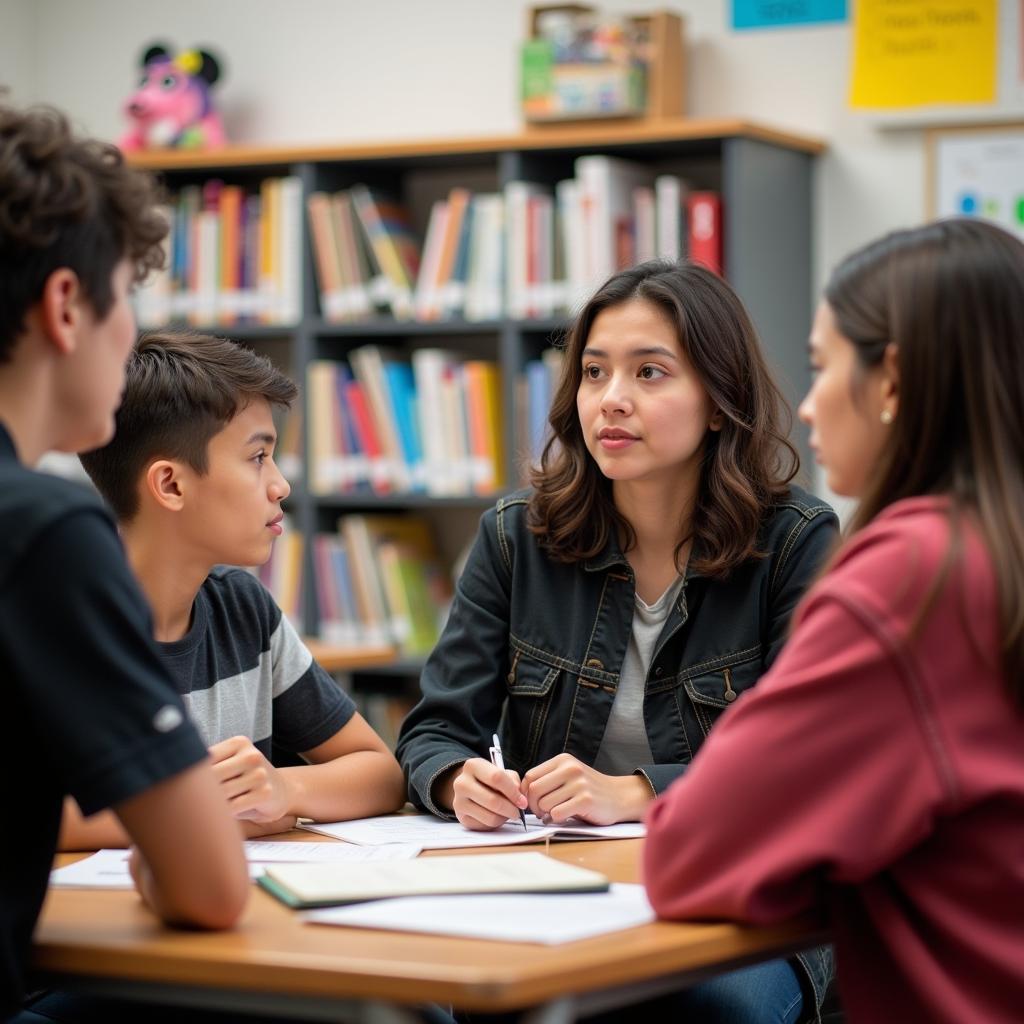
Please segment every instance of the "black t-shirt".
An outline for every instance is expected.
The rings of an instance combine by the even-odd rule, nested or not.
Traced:
[[[30,937],[41,906],[57,838],[63,798],[71,793],[87,815],[125,800],[200,761],[207,752],[185,713],[152,642],[150,611],[129,569],[111,518],[87,488],[28,470],[18,463],[9,435],[0,425],[0,690],[3,696],[0,720],[0,813],[7,824],[0,883],[0,1021],[20,1004]]]

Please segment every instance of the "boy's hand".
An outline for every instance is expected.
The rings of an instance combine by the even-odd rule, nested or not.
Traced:
[[[526,807],[526,799],[519,791],[519,775],[511,770],[501,770],[482,758],[471,758],[465,762],[452,784],[452,809],[459,821],[467,828],[475,830],[491,830],[499,827],[511,818],[518,820],[519,810]]]
[[[157,906],[153,893],[153,876],[137,846],[132,845],[129,850],[128,863],[129,872],[137,893],[146,905],[153,911],[157,913]]]
[[[251,820],[240,821],[243,838],[252,839],[286,832],[296,828],[298,819],[295,815],[285,815],[283,818],[267,822],[258,822]]]
[[[209,747],[215,777],[221,785],[235,818],[259,822],[272,822],[287,816],[291,803],[291,794],[284,777],[245,736],[235,736]]]
[[[129,850],[128,864],[130,876],[137,890],[141,892],[142,882],[143,863],[137,847],[131,846]]]
[[[563,753],[531,769],[524,775],[521,788],[528,799],[530,810],[537,816],[558,824],[574,816],[593,825],[609,825],[622,821],[641,820],[644,809],[653,797],[649,785],[639,776],[610,776],[602,774],[569,754]]]

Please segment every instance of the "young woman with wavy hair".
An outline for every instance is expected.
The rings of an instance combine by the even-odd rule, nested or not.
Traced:
[[[803,602],[788,645],[754,694],[723,719],[681,783],[650,809],[645,876],[653,904],[664,917],[732,918],[765,924],[814,907],[828,910],[835,936],[841,992],[849,1021],[1018,1023],[1024,1003],[1024,310],[1024,244],[993,225],[961,218],[892,234],[844,259],[832,275],[812,328],[810,350],[817,377],[800,410],[833,490],[861,499],[846,542]],[[722,801],[721,778],[747,780]]]
[[[640,819],[653,798],[683,773],[719,714],[755,683],[773,662],[788,630],[790,614],[835,542],[836,520],[828,506],[790,484],[798,463],[783,426],[784,403],[768,372],[751,320],[727,282],[697,264],[653,262],[615,274],[585,305],[567,336],[565,367],[550,413],[552,435],[528,490],[503,498],[484,516],[441,639],[421,675],[422,700],[405,721],[397,748],[415,804],[475,829],[497,829],[524,809],[557,822],[574,817],[598,824]],[[814,951],[791,965],[782,961],[759,970],[771,997],[749,982],[749,1009],[727,1019],[739,1021],[796,1020],[802,1005],[816,1006],[830,971],[828,951]],[[494,732],[500,733],[507,771],[501,772],[484,757]]]

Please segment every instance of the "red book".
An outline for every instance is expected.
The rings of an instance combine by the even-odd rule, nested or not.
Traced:
[[[525,315],[529,318],[539,316],[539,311],[537,300],[539,277],[539,246],[538,215],[539,201],[537,196],[532,195],[527,198],[526,231],[526,291],[527,301]]]
[[[721,275],[723,271],[722,218],[721,198],[716,192],[690,192],[687,198],[688,252],[689,257]]]
[[[371,485],[376,493],[383,494],[390,492],[390,481],[386,471],[385,458],[377,432],[376,426],[362,387],[357,381],[352,380],[345,383],[346,413],[350,415],[356,438],[368,461]]]

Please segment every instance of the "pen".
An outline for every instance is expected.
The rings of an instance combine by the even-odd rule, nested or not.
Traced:
[[[491,762],[498,769],[504,771],[505,768],[499,739],[497,734],[492,734],[493,744],[489,749]],[[523,825],[524,831],[528,831],[524,811],[519,808],[519,814]]]

